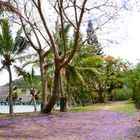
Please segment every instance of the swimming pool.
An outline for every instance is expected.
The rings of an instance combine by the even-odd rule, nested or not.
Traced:
[[[13,108],[14,113],[28,112],[34,112],[34,106],[32,105],[14,105]],[[9,113],[9,106],[7,105],[0,105],[0,113]],[[40,107],[42,106],[38,105],[37,106],[37,111],[40,111]]]

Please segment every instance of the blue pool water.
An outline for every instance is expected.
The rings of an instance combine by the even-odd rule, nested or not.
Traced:
[[[13,108],[14,113],[28,112],[34,112],[34,106],[32,105],[14,105]],[[0,113],[9,113],[9,106],[7,105],[0,105]],[[37,105],[37,111],[40,111],[40,105]]]

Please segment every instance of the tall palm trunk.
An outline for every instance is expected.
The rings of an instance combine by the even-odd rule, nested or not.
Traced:
[[[41,54],[39,54],[40,70],[41,76],[42,93],[42,97],[41,106],[41,112],[43,113],[44,112],[44,108],[45,108],[47,102],[46,91],[46,84],[45,73],[44,66],[44,62],[43,58]]]
[[[58,99],[59,95],[59,89],[60,75],[60,68],[56,66],[55,69],[54,81],[54,85],[53,94],[48,104],[45,109],[45,113],[50,113],[53,108],[55,104]]]
[[[30,89],[30,94],[32,95],[33,99],[34,111],[35,112],[37,112],[37,109],[35,96],[35,89],[33,88]]]
[[[37,108],[35,96],[33,96],[33,102],[34,108],[34,112],[37,112]]]
[[[12,74],[10,65],[8,66],[9,80],[9,113],[12,114],[13,114],[13,104],[12,91],[13,93],[12,84]]]

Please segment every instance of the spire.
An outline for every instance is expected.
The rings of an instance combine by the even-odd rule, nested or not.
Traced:
[[[93,21],[89,20],[87,26],[87,31],[86,29],[87,35],[87,43],[89,46],[90,48],[90,46],[94,48],[93,51],[94,54],[103,56],[103,52],[104,54],[103,49],[98,41],[98,38],[96,34],[95,33],[92,22]]]
[[[93,29],[93,25],[91,20],[89,20],[88,23],[88,28]]]
[[[87,30],[87,36],[88,40],[87,43],[89,44],[93,44],[94,32],[93,25],[91,20],[88,21]]]
[[[87,30],[87,38],[92,38],[92,34],[94,33],[93,25],[91,20],[88,21]]]

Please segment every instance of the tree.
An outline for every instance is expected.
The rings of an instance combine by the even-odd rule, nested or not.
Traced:
[[[91,51],[92,54],[97,55],[103,56],[104,51],[103,53],[103,47],[102,49],[101,45],[98,40],[97,36],[93,27],[92,21],[90,20],[88,21],[87,32],[87,46],[85,47],[91,47],[92,48]]]
[[[139,108],[140,106],[140,91],[139,93],[140,89],[140,64],[138,63],[135,67],[130,70],[127,77],[126,76],[126,81],[129,88],[132,89],[133,95],[133,99],[135,102],[137,107]]]
[[[27,72],[25,71],[19,67],[16,67],[15,65],[16,70],[18,74],[18,76],[23,76],[24,79],[27,84],[27,88],[26,86],[25,88],[29,89],[30,93],[32,96],[34,108],[34,112],[38,111],[37,110],[36,103],[36,101],[35,94],[36,96],[35,92],[36,88],[36,84],[35,79],[36,81],[35,73],[33,67],[32,68],[31,74],[30,72]]]
[[[0,34],[0,54],[2,58],[1,57],[2,61],[2,65],[1,70],[5,68],[8,71],[9,75],[9,106],[10,114],[14,113],[13,112],[13,107],[12,90],[12,74],[11,67],[14,62],[15,62],[16,58],[16,56],[21,54],[25,49],[27,45],[27,42],[23,39],[25,38],[21,38],[19,37],[20,33],[20,29],[17,33],[17,38],[16,36],[15,41],[12,37],[10,29],[10,26],[7,20],[3,20],[1,23],[1,27],[2,31]]]
[[[44,112],[49,113],[52,109],[58,98],[59,94],[58,95],[59,89],[60,75],[61,69],[65,67],[72,59],[78,47],[78,42],[80,34],[80,27],[81,29],[83,19],[87,20],[86,19],[88,13],[95,15],[96,19],[98,19],[96,26],[97,24],[97,26],[95,30],[99,29],[109,21],[117,14],[120,9],[116,7],[116,3],[109,1],[98,2],[94,1],[93,1],[91,5],[91,1],[88,0],[76,1],[77,0],[71,1],[56,0],[50,1],[43,1],[39,0],[35,1],[35,0],[28,1],[26,0],[22,2],[11,0],[10,3],[15,7],[18,12],[19,19],[22,26],[24,30],[25,35],[28,41],[31,45],[37,52],[39,56],[40,65],[40,69],[42,82],[42,112]],[[52,54],[53,54],[54,58],[53,59],[55,69],[54,74],[54,85],[53,94],[48,103],[46,107],[44,100],[46,95],[45,94],[46,88],[45,90],[45,85],[44,66],[48,64],[44,64],[44,57],[46,57],[48,53],[47,49],[43,49],[45,45],[49,46]],[[60,52],[53,35],[54,28],[54,24],[57,19],[61,20],[60,21],[60,28],[62,40],[62,43],[61,48],[62,52],[60,55],[59,51]],[[67,38],[65,36],[64,28],[66,23],[69,23],[72,27],[75,33],[73,38],[73,42],[72,47],[70,51],[68,50],[68,46],[66,43]],[[49,15],[48,12],[51,8],[51,12]],[[33,41],[33,35],[35,40],[37,41]],[[102,10],[99,8],[103,8]],[[52,13],[52,16],[48,16],[51,15]],[[46,6],[45,8],[43,7]]]

